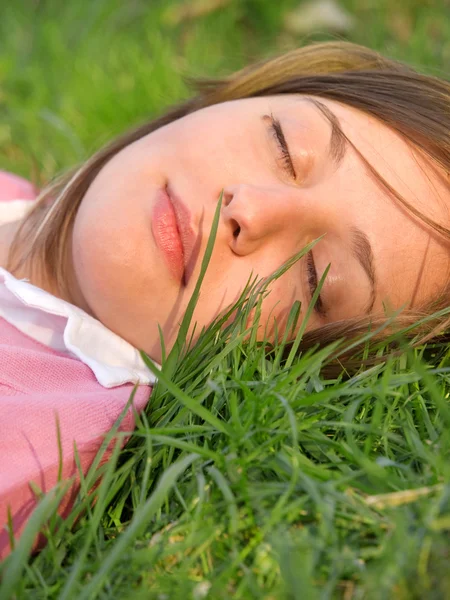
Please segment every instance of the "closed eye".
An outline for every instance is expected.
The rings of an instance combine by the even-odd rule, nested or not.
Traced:
[[[308,283],[312,299],[317,289],[318,285],[318,280],[317,271],[315,266],[314,259],[312,251],[310,251],[307,256],[307,271]],[[326,312],[320,294],[319,295],[315,303],[314,307],[314,311],[323,316],[324,316]]]
[[[272,115],[265,115],[264,118],[270,120],[270,130],[278,146],[280,156],[280,160],[284,170],[288,173],[288,175],[294,179],[298,179],[296,173],[289,149],[280,122]]]

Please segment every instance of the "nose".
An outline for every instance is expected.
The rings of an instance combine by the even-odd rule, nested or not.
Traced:
[[[222,218],[226,227],[230,245],[236,254],[245,255],[255,251],[261,244],[265,244],[269,238],[287,234],[287,229],[293,226],[298,214],[298,208],[292,192],[275,188],[268,188],[246,184],[239,184],[224,188],[223,195]]]

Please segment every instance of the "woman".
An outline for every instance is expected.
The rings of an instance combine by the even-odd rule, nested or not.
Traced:
[[[105,432],[125,404],[130,384],[140,383],[139,409],[146,404],[142,389],[152,383],[136,349],[142,349],[157,361],[162,361],[161,332],[167,352],[172,347],[197,280],[219,198],[222,194],[216,240],[189,332],[194,335],[237,300],[252,274],[265,279],[309,243],[321,238],[308,253],[269,286],[260,322],[260,337],[272,337],[284,327],[292,303],[301,301],[300,323],[313,296],[316,304],[307,324],[304,345],[357,335],[395,311],[402,311],[397,323],[405,325],[448,304],[449,232],[448,212],[450,157],[448,133],[450,129],[450,83],[423,75],[360,46],[332,43],[306,47],[238,73],[222,81],[204,82],[197,96],[156,120],[128,133],[99,152],[77,170],[46,189],[30,211],[2,226],[2,262],[5,287],[34,313],[25,327],[12,309],[3,313],[11,337],[12,327],[51,348],[59,360],[76,359],[86,371],[73,377],[77,384],[91,376],[89,392],[124,389],[112,412],[109,424],[101,422],[90,435],[93,440],[82,467],[86,469]],[[83,431],[73,432],[78,417],[71,411],[62,435],[65,476],[74,472],[70,446],[83,443]],[[17,499],[17,486],[4,492],[18,532],[33,508],[31,495],[26,510]],[[45,490],[55,483],[56,453],[47,452],[48,468],[41,477]],[[446,329],[448,319],[430,320],[421,337],[426,340]],[[33,284],[33,300],[16,280],[25,278]],[[60,399],[47,405],[64,420]],[[8,447],[10,454],[18,433],[12,426]],[[33,441],[33,456],[39,456],[39,438]],[[65,387],[76,408],[78,394]],[[33,396],[33,388],[21,393],[17,383],[17,395]],[[15,359],[20,362],[20,341]],[[31,469],[20,485],[30,480]],[[41,336],[46,327],[47,343]]]

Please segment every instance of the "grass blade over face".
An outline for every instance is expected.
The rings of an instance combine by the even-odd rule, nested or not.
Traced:
[[[202,261],[200,273],[192,295],[190,299],[181,323],[178,335],[173,348],[164,364],[164,369],[166,374],[169,379],[173,372],[175,365],[180,358],[182,352],[187,342],[187,338],[189,327],[191,323],[193,315],[200,293],[202,283],[206,273],[213,250],[220,218],[223,196],[223,191],[220,196],[217,204],[207,245]],[[163,344],[164,353],[165,355],[165,349]]]

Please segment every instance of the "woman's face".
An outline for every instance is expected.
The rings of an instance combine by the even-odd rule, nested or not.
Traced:
[[[172,346],[198,276],[219,196],[224,194],[215,246],[194,315],[197,332],[236,300],[252,274],[267,277],[308,243],[324,235],[310,252],[273,284],[263,306],[262,322],[270,330],[282,328],[294,300],[301,300],[303,314],[326,267],[331,265],[308,329],[334,321],[406,306],[416,306],[438,294],[447,279],[450,252],[430,229],[400,206],[377,182],[353,148],[337,135],[324,112],[331,111],[348,138],[385,180],[422,213],[448,226],[448,191],[443,177],[421,158],[399,136],[373,118],[337,102],[302,96],[287,95],[237,100],[202,109],[152,133],[125,148],[108,162],[93,182],[81,203],[74,225],[72,243],[73,290],[71,300],[135,346],[144,350],[157,360],[161,358],[158,324],[163,332],[167,349]]]

